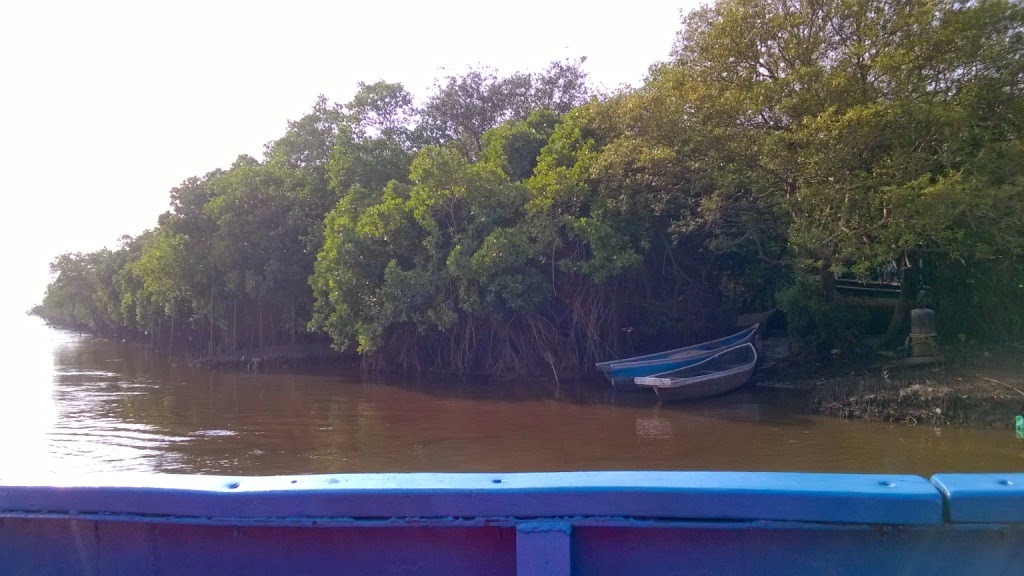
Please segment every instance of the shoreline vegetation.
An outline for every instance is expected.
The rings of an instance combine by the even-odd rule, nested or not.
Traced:
[[[180,357],[205,358],[210,366],[251,363],[246,350],[276,350],[265,361],[291,364],[341,358],[359,363],[364,373],[447,373],[459,376],[588,378],[595,362],[674,347],[723,334],[742,317],[777,308],[809,366],[874,366],[878,350],[895,350],[907,339],[911,309],[925,305],[937,314],[936,342],[942,350],[1010,349],[1024,338],[1024,9],[1019,1],[719,0],[683,15],[677,39],[665,61],[653,64],[642,86],[603,93],[589,87],[583,59],[552,62],[544,71],[503,74],[485,67],[441,78],[420,101],[397,82],[360,83],[353,98],[343,105],[320,98],[257,158],[241,155],[232,165],[189,178],[170,191],[170,206],[153,228],[110,249],[59,255],[51,264],[52,280],[34,313],[53,325],[138,342]],[[958,371],[905,377],[872,369],[867,376],[817,385],[816,410],[841,416],[938,423],[974,421],[961,382],[973,382],[970,397],[1015,395],[999,383],[968,380]],[[1011,377],[987,377],[1019,388],[1020,364]],[[966,355],[949,366],[970,365]]]

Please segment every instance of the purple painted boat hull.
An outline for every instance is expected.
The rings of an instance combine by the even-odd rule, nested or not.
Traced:
[[[719,574],[742,575],[839,574],[938,574],[949,575],[1024,574],[1024,474],[948,474],[929,480],[910,475],[636,471],[523,474],[369,474],[267,477],[211,477],[179,475],[111,475],[95,478],[0,481],[0,574],[262,575],[279,574],[484,574],[521,576]]]

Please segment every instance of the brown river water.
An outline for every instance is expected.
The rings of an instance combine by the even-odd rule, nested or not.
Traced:
[[[472,384],[402,380],[363,382],[355,375],[216,372],[174,364],[158,354],[119,343],[52,330],[33,319],[22,319],[5,344],[8,354],[0,389],[0,474],[67,474],[125,471],[251,475],[318,473],[425,471],[698,470],[765,470],[934,474],[955,471],[1024,472],[1024,443],[1010,430],[938,428],[843,420],[803,414],[804,397],[799,391],[753,386],[721,397],[682,404],[659,404],[652,395],[614,392],[602,382],[557,386],[553,383]]]

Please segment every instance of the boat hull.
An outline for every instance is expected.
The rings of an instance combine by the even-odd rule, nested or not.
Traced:
[[[100,478],[50,476],[37,482],[0,481],[0,575],[68,574],[197,575],[355,574],[486,574],[518,576],[718,574],[776,576],[799,574],[1021,574],[1021,552],[1024,546],[1024,474],[944,474],[931,478],[894,474],[827,474],[716,472],[611,471],[532,474],[345,474],[314,476],[240,477],[111,474]]]
[[[750,366],[749,368],[717,378],[671,387],[653,387],[660,401],[679,401],[703,398],[727,393],[735,390],[743,386],[750,380],[754,367]]]
[[[709,357],[693,365],[647,377],[637,377],[634,382],[639,386],[652,388],[661,400],[672,401],[702,398],[730,392],[746,384],[752,376],[758,357],[756,347],[750,342],[718,351]]]
[[[703,361],[713,356],[719,351],[738,345],[754,342],[759,325],[754,325],[740,332],[718,339],[682,348],[650,355],[600,363],[595,366],[603,372],[616,390],[638,390],[635,378],[649,376],[686,367]]]

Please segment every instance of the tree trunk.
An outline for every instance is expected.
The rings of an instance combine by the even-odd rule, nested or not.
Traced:
[[[214,346],[214,292],[211,286],[211,294],[209,318],[209,335],[208,354],[211,358],[213,356]]]
[[[829,266],[824,266],[824,264],[819,272],[819,282],[822,290],[825,296],[828,301],[834,301],[836,298],[836,283],[835,276]]]
[[[900,337],[908,315],[913,303],[917,281],[917,271],[904,256],[904,264],[901,268],[900,275],[900,294],[899,301],[894,310],[886,333],[883,342],[885,347],[893,347],[900,344]]]

